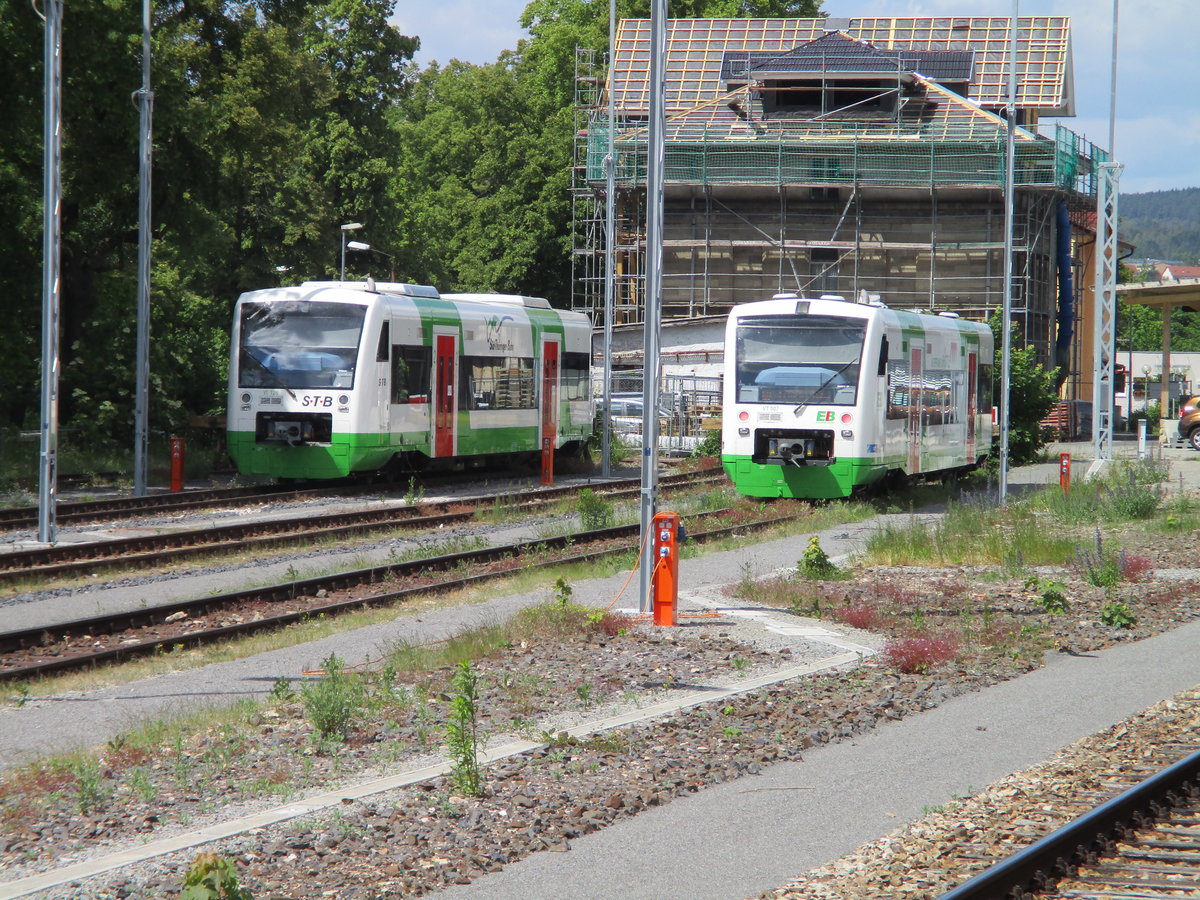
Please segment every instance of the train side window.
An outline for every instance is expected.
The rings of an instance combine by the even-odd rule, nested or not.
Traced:
[[[465,374],[460,392],[461,409],[536,409],[535,362],[534,358],[463,356],[462,361],[462,370]]]
[[[429,399],[432,361],[432,352],[429,346],[421,346],[392,345],[392,403],[427,403]]]
[[[390,323],[385,321],[381,326],[380,335],[377,347],[377,351],[376,362],[384,362],[388,361],[389,355],[388,353],[390,344]]]
[[[910,396],[910,384],[909,369],[906,362],[899,361],[894,363],[887,363],[887,399],[886,418],[891,419],[905,419],[909,416]]]
[[[877,375],[881,377],[885,375],[889,356],[889,345],[887,336],[883,335],[881,339],[880,348],[880,353],[877,371]]]
[[[591,396],[590,375],[590,355],[586,353],[569,353],[563,353],[562,377],[563,399],[570,401],[588,400]]]
[[[994,366],[989,364],[982,364],[978,365],[977,380],[978,397],[977,401],[978,411],[985,413],[990,412],[995,403],[993,392],[993,374]]]

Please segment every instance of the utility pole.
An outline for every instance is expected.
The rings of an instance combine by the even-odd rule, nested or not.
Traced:
[[[38,540],[45,543],[53,543],[56,539],[59,349],[60,278],[61,258],[61,175],[62,0],[44,0],[44,191],[42,358]]]
[[[665,143],[664,82],[666,31],[666,0],[653,0],[651,11],[650,96],[647,173],[647,215],[646,288],[644,324],[643,404],[640,530],[642,545],[639,586],[642,613],[652,612],[651,581],[655,560],[650,536],[657,505],[657,470],[659,386],[660,376],[659,344],[661,319],[663,200]]]
[[[1011,405],[1011,350],[1013,259],[1013,239],[1015,195],[1016,76],[1019,0],[1013,0],[1009,32],[1009,52],[1008,97],[1006,109],[1007,127],[1005,184],[1004,267],[1002,310],[1002,351],[1000,408],[999,503],[1004,506],[1007,502]]]
[[[135,380],[135,429],[134,466],[135,496],[144,496],[147,492],[147,468],[149,380],[150,286],[151,228],[151,174],[153,94],[151,87],[151,0],[143,0],[142,87],[136,94],[140,111],[139,122],[139,231],[137,289],[137,322]]]

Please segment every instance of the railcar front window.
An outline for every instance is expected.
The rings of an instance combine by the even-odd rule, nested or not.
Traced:
[[[866,324],[864,320],[812,315],[750,316],[739,320],[736,332],[736,385],[738,403],[756,403],[854,405],[856,401]]]
[[[353,388],[355,368],[366,310],[365,306],[312,301],[288,301],[282,302],[243,304],[241,315],[239,387],[277,387],[289,389],[329,388]]]

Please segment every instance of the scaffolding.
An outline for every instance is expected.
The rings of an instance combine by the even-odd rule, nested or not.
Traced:
[[[1004,260],[1003,209],[1006,151],[1003,121],[935,84],[921,82],[919,89],[937,97],[940,119],[923,112],[913,124],[913,105],[901,116],[899,101],[866,112],[852,91],[841,117],[831,115],[823,94],[819,115],[770,117],[763,92],[746,85],[667,120],[665,155],[663,315],[673,317],[721,314],[733,305],[785,291],[852,296],[875,294],[894,307],[950,311],[981,319],[1002,305]],[[631,115],[609,123],[601,92],[580,94],[574,197],[573,306],[593,313],[603,309],[604,297],[605,160],[609,128],[616,128],[616,323],[641,322],[644,243],[645,119]],[[1025,342],[1036,347],[1040,362],[1051,363],[1056,329],[1055,207],[1064,198],[1073,209],[1094,208],[1097,170],[1108,154],[1059,125],[1051,138],[1022,129],[1014,163],[1017,194],[1014,245],[1013,314]],[[599,58],[580,55],[577,69],[580,83],[599,84]]]

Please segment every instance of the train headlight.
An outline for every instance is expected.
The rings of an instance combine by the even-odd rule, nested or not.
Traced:
[[[348,395],[343,394],[338,397],[338,403],[342,405],[348,404],[349,400]]]
[[[841,437],[844,439],[851,440],[854,436],[854,431],[849,429],[845,429],[840,432]]]
[[[244,403],[249,403],[251,399],[251,395],[247,392],[241,393],[241,401]]]
[[[749,436],[751,430],[747,427],[740,427],[738,430],[738,435],[744,437]]]

